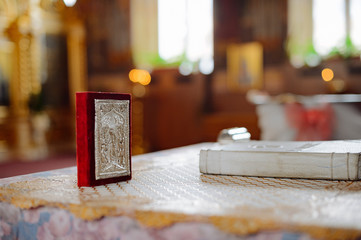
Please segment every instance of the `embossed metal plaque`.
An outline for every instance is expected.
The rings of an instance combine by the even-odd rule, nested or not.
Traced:
[[[96,180],[129,175],[130,173],[129,148],[129,100],[98,99],[95,99],[95,130],[94,134],[95,148],[95,174]]]

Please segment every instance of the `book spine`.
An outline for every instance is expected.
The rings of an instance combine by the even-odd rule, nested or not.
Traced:
[[[344,180],[359,180],[359,154],[343,153],[308,153],[286,152],[281,153],[269,152],[243,152],[215,150],[201,150],[199,165],[201,173],[211,174],[232,175],[248,176],[267,177],[277,177],[298,178],[317,179]]]
[[[84,186],[90,186],[90,167],[89,160],[90,162],[89,149],[89,133],[88,108],[89,104],[88,103],[88,93],[76,93],[76,139],[77,165],[78,185],[79,187]]]

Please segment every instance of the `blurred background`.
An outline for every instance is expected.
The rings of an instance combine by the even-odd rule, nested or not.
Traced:
[[[132,150],[134,155],[208,141],[216,141],[219,130],[232,127],[246,127],[254,139],[275,140],[308,140],[361,139],[360,95],[361,91],[361,1],[353,0],[130,0],[0,0],[0,177],[75,165],[75,91],[94,91],[131,93],[133,102],[133,135]]]

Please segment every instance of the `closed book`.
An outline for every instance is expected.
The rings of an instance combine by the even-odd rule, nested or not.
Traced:
[[[100,185],[122,181],[126,181],[131,179],[131,96],[128,94],[91,92],[76,92],[76,136],[77,158],[77,183],[79,187]]]
[[[361,140],[342,140],[340,141],[312,141],[308,142],[302,141],[254,141],[240,142],[223,145],[215,143],[211,148],[202,149],[200,153],[199,165],[201,173],[210,174],[233,175],[247,176],[270,177],[300,178],[313,179],[348,180],[359,180],[361,173],[360,162],[361,144]]]

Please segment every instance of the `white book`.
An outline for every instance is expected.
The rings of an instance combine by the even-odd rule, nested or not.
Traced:
[[[280,142],[276,141],[252,141],[240,142],[223,145],[215,143],[211,148],[201,150],[199,164],[201,173],[212,174],[270,177],[303,178],[312,179],[349,180],[359,180],[361,177],[361,166],[360,162],[361,144],[361,140],[343,140],[341,141],[313,141],[309,142],[293,141]]]

